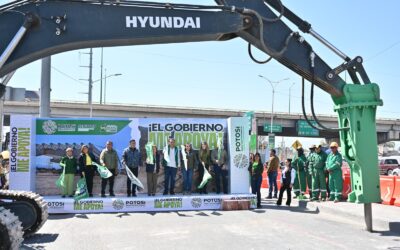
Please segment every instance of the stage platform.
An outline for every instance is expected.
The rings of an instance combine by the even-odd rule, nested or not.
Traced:
[[[45,196],[44,199],[48,202],[49,214],[72,213],[77,214],[84,213],[137,212],[177,211],[204,210],[222,210],[222,200],[250,200],[250,208],[256,208],[256,196],[252,194],[227,194],[219,195],[215,194],[201,195],[196,194],[188,195],[177,194],[175,195],[163,195],[149,196],[142,194],[135,197],[131,197],[121,196],[101,198],[102,197],[93,197],[76,201],[72,198],[63,198],[59,196]]]

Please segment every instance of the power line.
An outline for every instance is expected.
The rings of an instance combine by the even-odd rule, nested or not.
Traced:
[[[83,83],[69,75],[60,70],[53,66],[50,67],[53,69],[64,76],[74,81],[79,83],[80,84],[86,85],[87,84]]]
[[[391,45],[380,51],[374,55],[365,60],[365,62],[368,61],[370,61],[375,58],[386,52],[399,44],[400,44],[400,41],[398,41],[396,42]]]
[[[153,56],[163,57],[168,58],[181,60],[188,61],[192,61],[202,63],[207,63],[222,64],[226,64],[244,66],[254,66],[254,64],[250,63],[231,62],[225,61],[211,60],[199,58],[187,57],[182,57],[170,55],[163,54],[159,53],[147,52],[138,51],[134,53],[138,53]],[[271,65],[273,67],[277,67],[279,66]]]

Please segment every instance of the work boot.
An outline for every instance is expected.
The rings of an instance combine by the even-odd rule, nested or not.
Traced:
[[[102,199],[103,198],[106,198],[106,195],[105,194],[101,194]]]
[[[271,193],[265,198],[268,199],[272,199],[272,194]]]
[[[277,194],[274,194],[273,198],[277,199]]]

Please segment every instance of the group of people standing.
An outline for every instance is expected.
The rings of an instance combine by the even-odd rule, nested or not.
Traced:
[[[342,189],[343,185],[342,172],[342,156],[338,151],[338,144],[333,141],[330,145],[330,151],[329,155],[322,149],[322,145],[313,145],[309,148],[310,152],[307,157],[304,156],[304,152],[302,148],[298,148],[297,152],[298,154],[294,160],[294,166],[298,172],[299,181],[295,181],[295,185],[294,189],[296,196],[304,195],[307,185],[310,192],[310,201],[325,201],[328,197],[330,201],[339,202],[342,198]]]
[[[199,171],[198,182],[200,184],[206,171],[213,173],[216,185],[216,190],[217,194],[222,192],[228,194],[228,180],[227,153],[221,144],[214,149],[210,150],[207,142],[202,142],[201,147],[198,153],[194,151],[191,144],[185,144],[184,152],[175,145],[175,139],[170,138],[166,147],[160,153],[156,145],[152,145],[151,153],[152,157],[145,156],[146,161],[144,165],[146,169],[148,196],[154,196],[157,191],[157,181],[161,168],[163,168],[165,177],[163,195],[171,194],[175,195],[175,186],[176,176],[178,171],[182,172],[183,182],[183,194],[191,194],[192,190],[194,171]],[[106,188],[109,183],[109,195],[114,198],[114,179],[118,174],[119,162],[121,162],[124,169],[128,168],[137,178],[139,173],[139,167],[143,166],[142,159],[142,154],[136,146],[136,141],[132,139],[122,153],[122,160],[120,161],[117,152],[113,147],[113,141],[107,141],[106,146],[101,153],[99,159],[96,158],[87,145],[83,145],[78,159],[74,158],[72,148],[66,148],[66,155],[61,160],[59,165],[63,167],[65,188],[63,190],[62,197],[73,197],[74,187],[74,177],[77,172],[81,174],[86,180],[89,197],[93,197],[93,179],[97,170],[96,164],[100,164],[106,167],[113,175],[108,178],[102,178],[101,185],[101,197],[106,197]],[[136,197],[136,186],[127,175],[127,197],[131,196]],[[207,194],[207,183],[203,187],[197,190],[201,194]]]
[[[339,202],[342,198],[343,179],[342,178],[342,157],[338,150],[338,144],[334,141],[330,145],[330,151],[329,155],[322,149],[322,145],[317,146],[313,145],[309,148],[310,152],[306,158],[302,147],[297,147],[297,153],[293,159],[286,159],[284,167],[281,172],[281,185],[278,197],[277,178],[280,165],[279,159],[276,155],[276,152],[273,148],[270,152],[270,160],[264,164],[261,163],[261,158],[259,153],[250,156],[250,164],[249,169],[251,176],[251,181],[252,193],[257,195],[257,207],[261,207],[261,192],[262,174],[265,167],[267,172],[269,187],[269,194],[265,199],[277,198],[277,205],[281,205],[284,191],[287,191],[287,198],[286,205],[290,206],[291,200],[291,192],[294,192],[296,198],[305,194],[306,190],[306,186],[308,186],[311,201],[326,201],[328,195],[330,201]]]
[[[221,181],[222,183],[222,190],[226,195],[228,192],[228,178],[227,153],[223,146],[218,144],[215,149],[210,150],[207,142],[202,142],[198,154],[194,151],[191,144],[185,144],[184,154],[175,144],[175,140],[170,137],[168,146],[163,151],[162,165],[164,168],[165,178],[163,195],[171,194],[171,195],[175,194],[175,178],[178,169],[182,172],[183,180],[183,194],[191,194],[192,190],[193,176],[195,170],[199,171],[198,180],[198,185],[202,182],[205,171],[213,172],[216,186],[216,193],[221,194]],[[197,191],[201,194],[207,194],[207,184],[206,184]],[[183,158],[185,155],[186,159]]]

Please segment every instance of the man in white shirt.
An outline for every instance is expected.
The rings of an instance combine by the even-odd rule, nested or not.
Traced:
[[[179,169],[180,167],[180,157],[179,150],[175,145],[175,139],[171,138],[169,140],[169,145],[163,149],[163,159],[162,163],[164,168],[165,179],[164,186],[164,190],[163,195],[167,195],[169,191],[170,195],[174,195],[175,179],[178,167]]]

